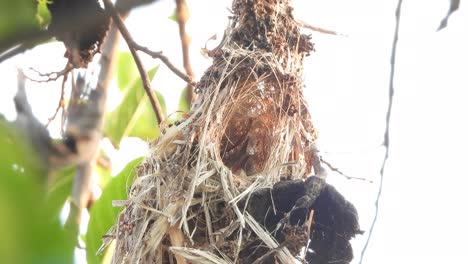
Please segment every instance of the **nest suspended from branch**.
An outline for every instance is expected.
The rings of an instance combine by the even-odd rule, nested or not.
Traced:
[[[302,208],[300,226],[289,225],[284,214],[292,209],[298,199],[308,193],[303,180],[320,166],[315,145],[316,133],[302,93],[303,83],[303,60],[313,49],[309,36],[302,35],[292,15],[288,0],[233,0],[233,15],[221,44],[209,53],[213,58],[213,64],[206,72],[196,87],[198,97],[191,110],[188,118],[179,124],[166,129],[152,147],[152,154],[138,168],[138,175],[130,188],[126,207],[121,213],[115,228],[116,246],[112,263],[175,263],[236,263],[250,263],[258,257],[260,262],[275,259],[280,263],[291,263],[307,245],[311,230],[303,225],[310,210],[309,205]],[[293,200],[283,200],[283,209],[275,207],[275,202],[282,202],[272,194],[283,189],[277,182],[295,183],[303,187],[290,189]],[[273,213],[277,220],[268,222],[266,217]],[[282,229],[271,233],[278,223],[282,223]],[[353,228],[359,230],[356,222]],[[290,241],[283,243],[277,239]],[[280,232],[282,239],[275,234]]]

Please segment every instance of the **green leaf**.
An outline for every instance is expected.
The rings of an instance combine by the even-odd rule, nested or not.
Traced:
[[[88,264],[100,263],[104,255],[96,255],[97,250],[99,249],[102,243],[101,237],[115,224],[118,215],[122,209],[122,208],[112,206],[112,200],[123,200],[127,199],[127,186],[132,182],[135,175],[135,171],[134,168],[141,163],[142,159],[141,157],[130,162],[118,175],[111,179],[111,180],[104,190],[101,196],[92,206],[90,212],[90,218],[86,238],[87,245],[86,246],[86,251]]]
[[[185,87],[182,91],[179,98],[178,110],[175,114],[171,114],[168,123],[172,124],[178,121],[180,121],[184,119],[185,114],[189,112],[190,110],[191,105],[188,99],[188,87]]]
[[[169,19],[175,22],[177,22],[177,11],[178,10],[174,9],[173,13],[168,17]]]
[[[10,48],[5,46],[11,38],[15,38],[18,34],[30,31],[37,30],[38,26],[36,19],[36,13],[37,7],[35,1],[31,0],[0,0],[0,53],[5,48]]]
[[[141,112],[139,118],[128,135],[129,136],[137,137],[143,140],[151,140],[155,138],[159,135],[159,125],[152,107],[145,93],[143,100],[140,104],[138,109],[136,113]],[[166,116],[166,106],[164,98],[159,92],[155,92],[157,99],[160,103],[163,110],[163,115]],[[130,122],[128,126],[132,125]]]
[[[159,135],[159,126],[155,114],[152,109],[150,102],[144,90],[141,78],[138,77],[131,85],[125,85],[122,80],[122,85],[129,88],[119,88],[123,94],[123,98],[119,106],[112,112],[107,114],[104,133],[110,140],[115,147],[118,148],[121,140],[125,137],[130,136],[138,137],[144,140],[153,139]],[[165,116],[166,114],[166,105],[164,99],[160,93],[155,92],[163,110]],[[153,79],[159,67],[155,67],[148,72],[149,79]],[[127,65],[119,65],[119,67],[128,67],[128,63]]]
[[[180,96],[179,101],[178,110],[186,113],[190,111],[191,104],[189,100],[188,99],[188,87],[187,87],[185,88],[184,88]]]
[[[99,165],[95,167],[95,169],[99,178],[98,186],[99,185],[103,190],[105,187],[109,182],[112,178],[111,176],[111,172],[110,168],[105,168]]]
[[[73,181],[76,171],[76,167],[70,167],[61,170],[57,172],[53,176],[54,181],[50,186],[47,195],[47,207],[49,218],[52,219],[58,218],[65,202],[69,198],[71,194],[72,189]]]
[[[47,212],[46,199],[43,187],[38,181],[43,175],[43,171],[36,169],[34,160],[37,155],[25,144],[26,140],[20,136],[13,126],[1,119],[0,120],[0,207],[2,211],[0,219],[0,254],[2,263],[72,263],[73,257],[73,247],[59,223],[58,219],[51,220]]]
[[[51,14],[47,6],[48,0],[37,0],[37,5],[36,20],[40,27],[40,28],[45,29],[49,24],[51,20]]]
[[[0,155],[0,163],[5,167],[9,163],[12,167],[7,169],[9,174],[15,174],[19,173],[19,177],[31,177],[39,184],[46,182],[47,173],[44,165],[31,145],[27,144],[29,140],[24,138],[23,133],[17,130],[13,123],[8,122],[0,115],[0,144],[1,148]]]
[[[137,68],[134,61],[133,57],[130,52],[120,52],[118,60],[118,85],[120,92],[127,92],[140,76]]]
[[[107,153],[101,148],[99,152],[99,156],[97,164],[94,167],[94,172],[98,175],[98,179],[97,183],[101,189],[104,189],[105,187],[111,179],[112,178],[111,171],[111,160]]]

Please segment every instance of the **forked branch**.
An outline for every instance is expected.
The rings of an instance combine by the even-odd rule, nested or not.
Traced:
[[[149,78],[135,47],[135,42],[131,36],[122,19],[116,10],[114,6],[110,0],[104,0],[104,4],[106,9],[109,13],[120,32],[127,43],[138,69],[140,75],[142,79],[143,84],[145,91],[149,98],[152,108],[155,113],[159,123],[165,122],[165,118],[163,113],[162,108],[153,90],[152,90]]]
[[[163,53],[162,51],[157,52],[153,51],[152,51],[146,47],[140,45],[134,42],[133,41],[132,45],[135,49],[143,52],[155,59],[159,59],[175,74],[190,85],[194,85],[196,84],[191,77],[187,75],[175,67]]]
[[[117,12],[114,6],[110,0],[104,0],[105,7],[109,14],[112,18],[126,42],[134,59],[143,82],[144,89],[149,98],[152,107],[155,113],[159,123],[166,121],[163,113],[161,105],[157,99],[155,94],[151,87],[149,79],[145,69],[137,52],[137,51],[141,51],[149,55],[154,58],[160,59],[170,70],[190,85],[195,85],[195,83],[190,76],[188,76],[181,71],[176,68],[162,52],[155,52],[145,47],[140,45],[134,41],[120,16]]]

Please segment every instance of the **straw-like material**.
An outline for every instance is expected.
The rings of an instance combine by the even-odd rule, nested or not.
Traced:
[[[302,179],[309,175],[318,162],[314,143],[316,135],[302,92],[303,84],[303,59],[314,49],[308,36],[302,35],[292,15],[288,0],[233,0],[233,16],[221,44],[208,54],[213,57],[213,64],[206,72],[196,87],[198,97],[191,110],[188,118],[178,125],[165,129],[158,140],[152,144],[152,154],[138,167],[138,175],[129,190],[129,197],[125,208],[120,215],[115,229],[116,247],[112,263],[242,263],[239,253],[248,247],[252,241],[260,239],[266,247],[277,250],[277,260],[282,263],[293,263],[295,256],[285,247],[280,247],[271,234],[245,210],[250,194],[260,189],[267,188],[282,180]]]

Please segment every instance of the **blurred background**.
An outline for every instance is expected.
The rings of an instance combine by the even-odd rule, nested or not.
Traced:
[[[437,31],[450,6],[449,0],[403,1],[396,61],[394,106],[391,120],[390,139],[390,155],[384,179],[378,219],[364,259],[361,263],[466,263],[464,238],[468,236],[468,217],[464,210],[468,195],[464,189],[467,185],[468,113],[467,95],[468,81],[468,41],[466,37],[468,21],[468,8],[463,0],[458,11],[452,13],[447,28]],[[319,146],[323,158],[349,176],[360,177],[366,180],[349,180],[331,171],[328,179],[344,196],[356,206],[359,213],[361,228],[366,232],[352,241],[355,254],[354,263],[358,263],[375,213],[375,204],[384,152],[383,139],[388,98],[390,59],[395,23],[395,11],[398,1],[344,0],[294,0],[295,16],[306,24],[335,31],[339,35],[331,35],[305,29],[305,33],[311,34],[316,50],[306,60],[304,81],[306,94],[313,120],[319,131]],[[177,22],[169,18],[174,14],[175,1],[162,0],[132,11],[126,23],[135,41],[156,51],[161,50],[178,68],[182,69],[182,55]],[[190,52],[192,65],[196,78],[200,78],[212,61],[200,52],[204,47],[213,48],[218,44],[227,25],[231,0],[187,0],[190,16],[187,25],[187,32],[191,38]],[[10,120],[16,118],[12,97],[16,92],[16,68],[32,68],[44,72],[59,71],[67,61],[62,57],[65,50],[61,43],[54,42],[42,45],[1,63],[0,113]],[[114,148],[109,139],[103,139],[102,146],[112,163],[111,174],[116,176],[132,159],[146,155],[148,150],[146,141],[135,137],[122,138],[119,149]],[[35,116],[45,123],[54,112],[60,97],[60,81],[30,85],[27,91]],[[161,64],[151,84],[164,98],[168,115],[178,110],[180,96],[186,84]],[[122,95],[118,93],[117,80],[113,80],[107,111],[112,111],[119,105]],[[50,125],[52,137],[60,136],[60,117]],[[86,263],[86,256],[83,249],[76,249],[75,263]],[[85,237],[89,216],[85,211],[80,231]],[[159,61],[143,56],[147,69],[157,66]],[[97,199],[101,194],[100,177],[96,171],[97,182],[93,189]],[[120,50],[129,50],[122,40]],[[65,219],[67,207],[66,203],[61,213]]]

